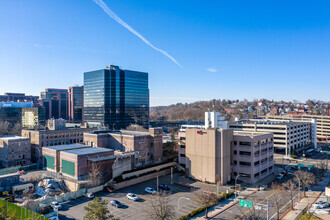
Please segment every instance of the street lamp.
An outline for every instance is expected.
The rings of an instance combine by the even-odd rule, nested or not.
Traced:
[[[190,198],[184,197],[180,197],[178,200],[178,217],[180,217],[180,211],[179,213],[180,205],[180,200],[183,199],[190,200]]]
[[[267,220],[269,220],[269,198],[264,192],[260,191],[262,193],[266,196],[267,202]]]

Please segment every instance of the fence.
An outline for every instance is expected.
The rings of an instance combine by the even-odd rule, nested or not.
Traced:
[[[16,205],[7,201],[0,199],[0,205],[2,206],[4,205],[9,215],[15,215],[15,217],[21,220],[25,219],[48,220],[48,218],[44,216],[27,209]]]
[[[21,166],[10,167],[8,168],[0,169],[0,175],[10,174],[11,173],[15,173],[15,172],[24,170],[25,171],[37,169],[37,164],[31,164],[33,165]]]

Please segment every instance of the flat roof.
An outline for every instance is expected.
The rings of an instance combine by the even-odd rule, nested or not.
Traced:
[[[65,151],[65,153],[73,154],[78,155],[83,155],[94,154],[101,153],[112,152],[115,150],[110,149],[94,147],[91,147],[87,148],[77,149]]]
[[[21,174],[17,173],[9,173],[11,174],[0,175],[0,179],[3,178],[14,176],[18,176]]]
[[[63,145],[51,146],[43,147],[43,148],[55,150],[59,151],[68,150],[83,148],[91,148],[91,147],[86,145],[80,144],[70,144],[68,145]]]
[[[239,124],[252,124],[269,125],[281,125],[298,124],[304,124],[309,122],[300,121],[284,120],[269,119],[265,120],[261,119],[245,119],[243,120],[235,121],[230,123],[230,125]]]
[[[234,130],[234,135],[241,136],[248,136],[253,137],[262,135],[273,134],[270,132],[264,132],[248,131],[238,131]]]
[[[101,131],[85,132],[88,134],[92,134],[100,136],[103,135],[118,135],[135,136],[148,136],[151,134],[148,132],[137,131],[123,130],[117,130],[113,131]]]
[[[30,139],[28,137],[24,137],[17,136],[13,137],[0,137],[0,140],[15,140],[26,139]]]

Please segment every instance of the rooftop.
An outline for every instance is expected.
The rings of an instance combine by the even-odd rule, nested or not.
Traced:
[[[256,119],[243,119],[245,120],[241,120],[229,123],[232,125],[235,124],[256,124],[273,125],[280,125],[297,124],[302,124],[307,122],[298,121],[286,120],[279,120],[273,119],[275,120]]]
[[[258,132],[250,131],[252,132],[248,131],[236,131],[234,130],[233,134],[239,136],[246,136],[253,137],[262,135],[271,134],[273,133],[270,132]]]
[[[28,137],[24,137],[17,136],[13,137],[0,137],[0,140],[17,140],[26,139],[30,139]]]
[[[110,149],[94,147],[88,147],[90,148],[85,148],[70,150],[64,152],[66,153],[78,155],[85,155],[101,153],[112,152],[115,150]]]
[[[113,131],[107,130],[103,131],[97,131],[91,132],[88,134],[102,135],[118,135],[135,136],[147,136],[151,134],[148,132],[135,131],[125,130],[115,130]]]
[[[68,150],[83,148],[90,148],[90,146],[88,146],[80,144],[68,144],[70,145],[65,145],[51,146],[43,147],[45,148],[59,151]]]

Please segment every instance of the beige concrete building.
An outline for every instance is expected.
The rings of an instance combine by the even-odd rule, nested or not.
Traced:
[[[257,132],[255,131],[274,133],[274,145],[275,149],[281,150],[285,151],[285,155],[289,156],[294,153],[302,151],[306,147],[313,145],[312,141],[313,139],[311,135],[310,124],[309,122],[300,121],[280,120],[274,120],[252,119],[245,120],[241,120],[233,122],[229,124],[229,128],[237,130],[246,131],[250,131]]]
[[[273,144],[273,134],[264,132],[233,131],[233,129],[201,129],[192,127],[179,131],[179,162],[180,166],[186,169],[186,175],[201,181],[214,183],[219,179],[221,184],[225,184],[239,174],[241,181],[252,184],[261,180],[274,172],[274,168],[273,155],[274,151]]]
[[[125,130],[115,131],[95,131],[91,133],[84,133],[84,144],[95,147],[107,148],[124,152],[136,152],[139,158],[136,166],[142,166],[159,162],[161,162],[163,153],[162,134],[162,128],[150,128],[149,132],[129,131]]]
[[[269,119],[288,120],[293,120],[310,121],[314,119],[316,120],[317,138],[318,141],[323,142],[327,142],[328,138],[330,138],[330,116],[316,115],[311,115],[304,114],[300,115],[289,115],[281,116],[267,115],[266,118]]]
[[[242,175],[238,178],[241,180],[252,184],[256,182],[261,180],[274,172],[274,160],[273,155],[274,151],[273,140],[273,134],[264,132],[256,132],[234,131],[233,140],[232,153],[232,157],[233,177],[235,177],[239,174]]]
[[[31,145],[30,140],[29,138],[19,137],[4,137],[0,138],[0,165],[4,167],[18,166],[20,165],[24,166],[25,165],[30,165],[31,163]]]
[[[224,184],[231,180],[231,142],[233,138],[233,131],[230,129],[203,129],[199,130],[195,129],[186,129],[186,146],[185,150],[186,162],[186,168],[189,172],[189,176],[198,180],[208,182],[215,183],[217,178],[220,178],[220,183]]]

